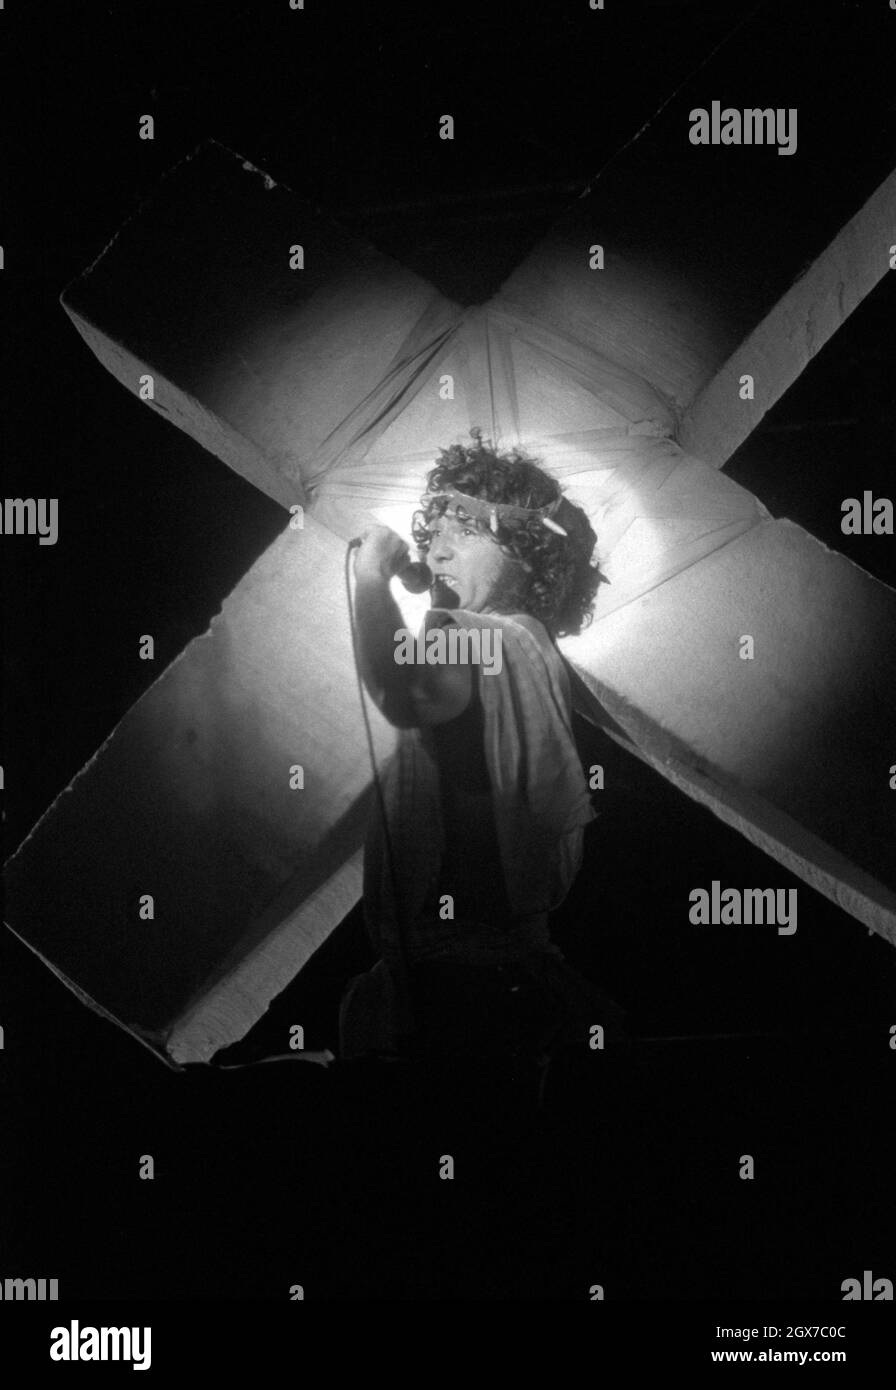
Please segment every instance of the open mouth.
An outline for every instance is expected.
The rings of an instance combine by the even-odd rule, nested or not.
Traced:
[[[437,573],[433,575],[432,594],[434,605],[438,607],[456,607],[460,605],[458,582],[454,577],[441,573]]]

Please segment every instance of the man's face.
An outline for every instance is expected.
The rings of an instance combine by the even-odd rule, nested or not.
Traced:
[[[427,560],[435,578],[431,592],[434,607],[458,607],[475,612],[488,612],[499,590],[505,588],[515,566],[489,537],[471,523],[459,522],[454,511],[449,511],[434,520],[429,527],[431,539]]]

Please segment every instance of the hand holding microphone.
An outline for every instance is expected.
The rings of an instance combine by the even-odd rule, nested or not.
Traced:
[[[358,537],[349,542],[349,548],[357,551],[355,558],[355,572],[357,580],[369,576],[388,580],[396,576],[409,592],[418,594],[430,589],[432,582],[432,574],[427,565],[420,561],[411,561],[409,548],[405,541],[389,527],[373,523]]]

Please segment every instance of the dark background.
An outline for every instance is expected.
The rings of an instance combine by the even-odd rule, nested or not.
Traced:
[[[707,286],[725,281],[732,326],[753,324],[891,170],[895,145],[892,81],[896,17],[884,3],[783,4],[635,3],[458,6],[308,4],[305,12],[266,2],[179,7],[116,3],[0,12],[4,61],[2,344],[4,496],[59,497],[58,545],[3,537],[5,852],[8,856],[161,669],[207,626],[223,598],[284,525],[283,510],[119,388],[76,335],[57,299],[172,164],[208,135],[228,144],[466,304],[486,299],[562,211],[588,189],[596,221],[636,249],[664,234]],[[890,1196],[896,971],[892,949],[593,730],[578,724],[583,759],[606,767],[584,869],[555,926],[569,959],[627,1010],[633,1056],[573,1056],[553,1070],[539,1121],[517,1108],[506,1079],[365,1066],[326,1072],[296,1063],[174,1074],[127,1035],[92,1015],[12,936],[0,936],[0,1022],[3,1026],[0,1274],[60,1277],[62,1297],[283,1298],[297,1281],[311,1298],[585,1298],[596,1281],[615,1299],[839,1297],[840,1282],[867,1269],[896,1280]],[[842,536],[840,502],[867,489],[893,498],[893,276],[886,276],[727,466],[730,475],[885,582],[896,583],[896,539]],[[346,978],[372,961],[355,911],[227,1061],[244,1061],[285,1050],[290,1023],[303,1023],[308,1047],[336,1047],[336,1006]],[[628,143],[681,83],[686,105],[799,106],[800,152],[788,159],[767,150],[695,151],[674,121]],[[680,907],[694,883],[799,886],[799,931],[790,939],[752,928],[687,928]],[[134,659],[134,632],[156,633],[156,669]],[[440,113],[453,112],[460,132],[452,145],[435,137]],[[137,1181],[138,1155],[155,1156],[156,1180]],[[455,1155],[456,1181],[437,1179],[440,1154]],[[155,141],[136,139],[142,113],[155,115]],[[738,1180],[740,1154],[755,1156],[755,1181]],[[691,75],[708,60],[712,84]]]

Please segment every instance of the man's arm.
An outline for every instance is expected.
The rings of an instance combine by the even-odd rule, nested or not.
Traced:
[[[431,665],[399,664],[395,659],[397,645],[396,634],[404,628],[404,619],[389,589],[391,578],[409,554],[407,546],[390,528],[375,525],[365,532],[355,558],[355,606],[360,674],[370,695],[387,720],[398,727],[412,727],[444,723],[459,716],[468,706],[472,697],[472,673],[468,665]]]

